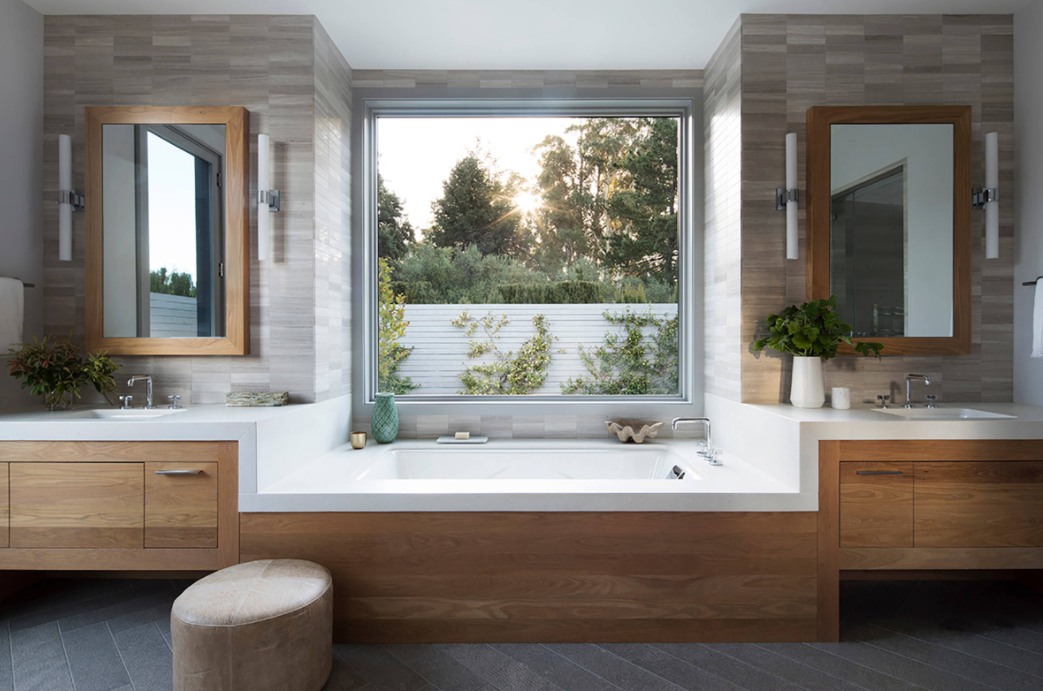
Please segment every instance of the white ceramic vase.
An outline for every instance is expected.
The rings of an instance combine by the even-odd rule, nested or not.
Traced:
[[[822,362],[821,357],[793,356],[793,369],[790,399],[792,406],[806,408],[821,408],[825,400],[822,370]]]

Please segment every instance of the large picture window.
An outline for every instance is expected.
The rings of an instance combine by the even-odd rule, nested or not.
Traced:
[[[428,400],[464,397],[556,398],[635,397],[679,401],[686,397],[690,323],[685,314],[691,276],[690,241],[690,105],[683,101],[647,101],[543,104],[539,110],[508,103],[367,103],[364,161],[371,345],[369,390]]]

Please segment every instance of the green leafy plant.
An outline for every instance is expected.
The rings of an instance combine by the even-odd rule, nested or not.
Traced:
[[[589,376],[568,379],[561,387],[562,394],[605,395],[668,395],[677,393],[679,380],[678,317],[658,318],[651,313],[639,315],[627,310],[621,313],[604,312],[603,316],[609,323],[623,327],[623,332],[606,332],[601,345],[591,351],[580,349],[580,357]],[[645,329],[655,327],[650,344],[646,339]]]
[[[393,292],[391,284],[391,272],[387,259],[379,258],[378,266],[378,391],[402,395],[414,390],[419,387],[408,377],[398,374],[398,370],[402,363],[412,352],[412,348],[401,345],[400,340],[405,334],[409,324],[405,317],[405,296]]]
[[[532,393],[541,387],[546,379],[551,356],[551,347],[553,339],[544,314],[535,314],[531,320],[537,332],[525,341],[516,352],[502,352],[497,345],[499,333],[509,322],[506,316],[496,317],[490,313],[478,320],[464,311],[450,323],[457,328],[462,328],[469,339],[467,358],[480,359],[488,355],[492,359],[467,367],[459,376],[464,389],[461,393],[471,395],[524,395]],[[474,337],[480,327],[483,335],[479,338]]]
[[[852,329],[851,325],[844,322],[835,312],[836,296],[825,299],[814,300],[798,305],[790,305],[777,314],[769,315],[764,322],[768,335],[756,340],[752,343],[753,352],[759,352],[767,347],[780,352],[801,356],[819,357],[823,359],[830,359],[836,356],[840,343],[851,345],[858,354],[878,356],[883,348],[882,343],[863,341],[853,342],[849,335]]]
[[[89,383],[112,404],[111,394],[117,389],[113,375],[120,367],[104,353],[80,355],[76,346],[69,339],[44,337],[9,349],[8,371],[10,375],[19,379],[22,387],[30,390],[34,395],[43,396],[46,406],[51,410],[68,407],[73,400],[81,397],[80,388]]]

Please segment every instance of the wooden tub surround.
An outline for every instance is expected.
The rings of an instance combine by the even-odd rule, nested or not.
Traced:
[[[819,495],[818,640],[839,641],[839,580],[846,571],[852,574],[937,571],[1016,570],[1043,569],[1043,440],[928,440],[876,441],[823,441],[819,443]]]
[[[814,513],[540,512],[413,512],[407,513],[257,513],[241,515],[241,561],[270,558],[310,559],[329,568],[334,578],[334,637],[337,642],[563,642],[810,641],[816,636],[816,519]]]

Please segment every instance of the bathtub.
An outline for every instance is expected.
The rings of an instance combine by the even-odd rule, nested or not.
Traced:
[[[695,481],[696,474],[679,451],[662,445],[653,446],[602,448],[574,443],[537,448],[527,448],[505,443],[487,445],[440,445],[434,448],[388,448],[356,473],[351,479],[363,482],[381,480],[486,480],[499,482],[525,480],[552,481]]]
[[[266,483],[258,483],[257,492],[240,493],[240,510],[249,512],[310,511],[672,511],[813,511],[817,497],[805,495],[749,462],[723,451],[721,466],[712,466],[699,455],[696,441],[668,440],[625,445],[611,439],[599,440],[492,440],[485,444],[440,445],[432,441],[398,441],[384,446],[371,442],[364,450],[353,450],[346,445],[299,466],[296,470]]]

